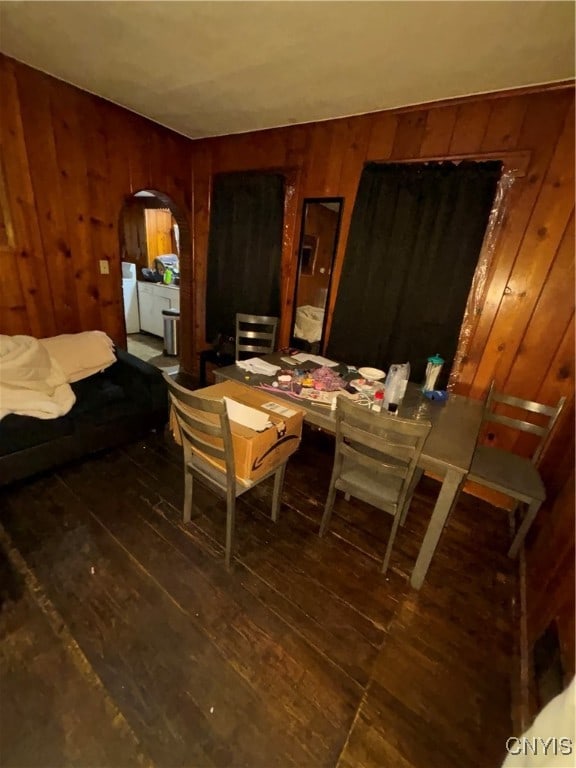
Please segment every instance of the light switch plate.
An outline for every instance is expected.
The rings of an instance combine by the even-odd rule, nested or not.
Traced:
[[[109,275],[109,262],[107,259],[103,259],[99,261],[100,273],[102,275]]]

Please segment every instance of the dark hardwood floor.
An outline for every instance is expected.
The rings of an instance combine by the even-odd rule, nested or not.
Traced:
[[[514,569],[507,557],[507,515],[464,495],[449,523],[421,592],[412,591],[407,581],[440,485],[427,477],[420,483],[405,528],[400,528],[387,577],[378,573],[391,519],[358,502],[338,498],[330,534],[322,541],[317,535],[332,459],[332,437],[306,430],[300,450],[289,462],[280,523],[274,525],[268,518],[272,484],[260,486],[239,501],[236,559],[230,572],[223,565],[224,504],[197,485],[198,517],[186,527],[180,523],[182,480],[179,452],[169,438],[156,436],[1,492],[0,542],[13,588],[4,590],[5,602],[0,621],[2,690],[0,763],[4,766],[147,766],[199,768],[203,766],[385,768],[492,768],[500,765],[510,728],[510,694],[513,643],[511,622]]]

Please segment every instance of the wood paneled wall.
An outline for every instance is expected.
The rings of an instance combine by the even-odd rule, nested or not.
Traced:
[[[132,197],[124,206],[121,212],[119,223],[120,251],[121,260],[136,264],[138,273],[140,273],[140,269],[149,265],[145,214],[146,208],[141,197]]]
[[[537,672],[535,662],[535,646],[552,624],[556,627],[562,665],[564,688],[570,683],[575,673],[576,634],[575,621],[575,530],[574,503],[575,495],[574,450],[572,445],[567,450],[568,458],[561,473],[565,479],[553,502],[545,502],[527,538],[524,558],[520,565],[518,612],[519,664],[513,682],[513,720],[517,730],[525,730],[533,721],[543,704],[539,703]]]
[[[174,219],[169,209],[147,209],[145,212],[145,218],[148,260],[148,266],[151,266],[156,258],[163,255],[175,253],[175,245],[173,233],[173,225]]]
[[[11,334],[21,333],[42,336],[92,329],[104,329],[119,345],[125,342],[120,266],[119,217],[126,197],[141,189],[158,190],[168,195],[188,219],[191,206],[190,141],[128,111],[0,55],[0,159],[4,172],[7,202],[13,226],[14,241],[11,248],[2,250],[3,269],[0,284],[0,332]],[[100,275],[99,260],[109,261],[110,275]],[[185,264],[190,268],[190,255]]]
[[[574,512],[575,482],[573,465],[570,474],[553,503],[545,506],[539,515],[526,547],[526,595],[527,617],[527,643],[529,652],[533,650],[534,644],[552,621],[556,621],[561,648],[563,664],[566,676],[565,683],[570,682],[575,672],[575,545]],[[530,682],[534,683],[531,675]]]

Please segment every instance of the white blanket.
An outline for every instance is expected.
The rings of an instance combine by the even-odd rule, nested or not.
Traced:
[[[74,334],[64,334],[53,337],[40,339],[41,344],[45,347],[52,359],[61,367],[68,383],[73,383],[104,370],[116,361],[113,342],[103,331],[87,331]]]
[[[0,335],[0,420],[11,413],[45,419],[56,418],[67,413],[73,406],[76,398],[60,365],[51,356],[38,339],[30,336],[18,335],[14,336]]]

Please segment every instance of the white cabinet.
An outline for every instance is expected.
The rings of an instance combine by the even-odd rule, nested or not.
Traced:
[[[154,297],[152,291],[154,285],[140,282],[138,284],[138,296],[140,325],[140,329],[157,335],[162,335],[162,333],[158,334],[158,325],[154,323]]]
[[[138,284],[138,296],[140,320],[140,329],[157,336],[163,337],[163,321],[162,310],[170,308],[180,310],[180,305],[179,288],[156,283],[149,283],[140,281]]]
[[[178,287],[166,287],[167,294],[165,294],[170,300],[171,304],[171,308],[176,309],[180,312],[180,296]]]

